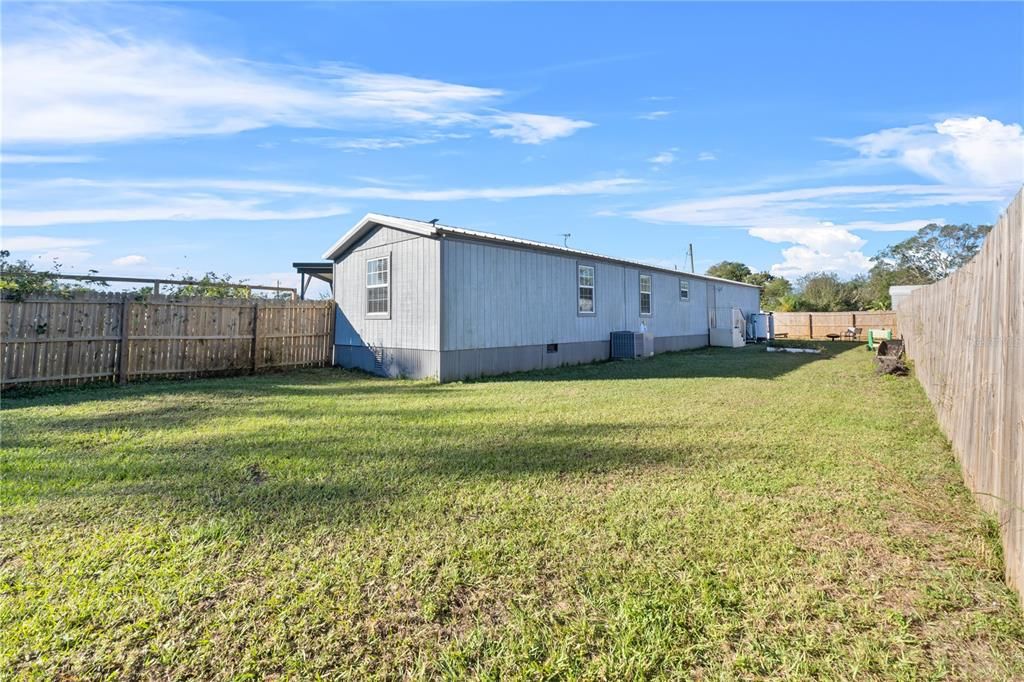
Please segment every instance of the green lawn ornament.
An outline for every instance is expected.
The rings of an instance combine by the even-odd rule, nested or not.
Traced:
[[[883,340],[892,340],[892,329],[869,329],[867,333],[867,345],[868,349],[873,350],[876,348],[877,343]]]

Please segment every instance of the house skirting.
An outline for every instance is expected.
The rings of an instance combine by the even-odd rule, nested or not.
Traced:
[[[654,342],[654,347],[655,353],[659,353],[694,349],[707,346],[709,338],[707,333],[702,334],[659,337],[655,337]]]
[[[400,377],[417,379],[430,378],[439,378],[439,351],[415,349],[382,347],[372,348],[365,346],[335,345],[334,364],[341,367],[358,369],[374,374],[396,378]]]
[[[599,341],[558,343],[554,349],[545,344],[508,347],[437,351],[383,347],[374,349],[363,346],[335,345],[335,365],[358,369],[383,376],[419,379],[434,378],[446,382],[538,369],[590,363],[610,359],[610,340]],[[655,353],[693,349],[708,345],[707,333],[692,335],[656,337],[654,341]]]
[[[549,352],[547,344],[509,347],[441,351],[441,381],[452,381],[537,369],[588,363],[600,360],[607,360],[610,356],[610,341],[559,343],[556,350]]]

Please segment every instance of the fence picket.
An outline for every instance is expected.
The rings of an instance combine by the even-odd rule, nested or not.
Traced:
[[[865,340],[868,329],[891,329],[895,337],[899,335],[897,315],[892,311],[853,311],[849,312],[773,312],[775,330],[776,334],[786,334],[789,338],[802,339],[827,339],[828,334],[844,334],[848,328],[860,328],[858,340]]]
[[[949,438],[960,461],[966,483],[982,507],[998,517],[1008,584],[1017,588],[1024,606],[1024,190],[1020,191],[1002,215],[976,257],[958,271],[940,282],[916,289],[898,306],[897,313],[909,356],[914,360],[916,375],[935,408],[940,426]]]
[[[109,293],[84,293],[73,297],[33,296],[21,301],[0,301],[0,383],[3,387],[52,384],[71,384],[99,380],[118,382],[122,376],[129,382],[149,376],[195,377],[210,374],[245,373],[282,367],[331,365],[333,348],[328,320],[334,318],[333,301],[309,301],[181,299],[156,295],[140,301]]]

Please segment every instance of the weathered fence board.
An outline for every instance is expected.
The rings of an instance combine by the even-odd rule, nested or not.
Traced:
[[[1024,216],[1024,193],[1022,189],[999,220],[976,257],[950,277],[931,285],[916,289],[896,308],[909,357],[914,360],[915,373],[935,408],[940,425],[952,443],[962,467],[966,483],[982,507],[999,517],[1007,580],[1024,596]]]
[[[850,327],[861,329],[857,340],[865,340],[869,329],[892,329],[894,336],[898,336],[897,317],[893,311],[854,311],[850,312],[778,312],[773,314],[776,334],[786,334],[789,338],[810,339],[826,339],[828,334],[842,334]]]
[[[71,384],[101,380],[125,382],[151,376],[193,376],[241,373],[267,368],[329,365],[331,360],[334,313],[333,302],[247,299],[184,299],[156,296],[139,299],[121,294],[91,293],[68,299],[56,296],[34,296],[22,301],[0,302],[0,366],[3,386],[34,384]]]

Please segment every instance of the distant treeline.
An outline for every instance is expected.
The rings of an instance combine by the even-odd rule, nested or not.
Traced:
[[[21,300],[30,294],[51,294],[70,297],[78,293],[108,290],[110,284],[102,280],[90,282],[78,281],[69,283],[60,279],[62,264],[54,260],[50,271],[40,271],[29,261],[23,259],[12,260],[10,251],[2,250],[0,254],[0,297],[9,300]],[[252,290],[244,286],[246,280],[233,281],[230,275],[219,275],[214,272],[208,272],[201,277],[182,276],[182,284],[175,286],[165,286],[160,292],[166,295],[181,297],[237,298],[249,298],[255,295]],[[144,286],[125,292],[141,297],[152,295],[154,291],[152,286]],[[271,295],[275,298],[290,298],[290,294],[285,291]],[[97,275],[97,271],[89,269],[88,274]]]
[[[918,231],[913,237],[881,250],[872,259],[873,265],[867,274],[844,279],[835,273],[825,272],[812,273],[793,280],[766,272],[756,272],[742,262],[724,261],[712,266],[706,271],[708,275],[763,286],[761,309],[782,312],[819,312],[861,310],[886,310],[891,308],[889,286],[929,284],[945,278],[973,258],[991,229],[992,225],[945,225],[929,224]]]

